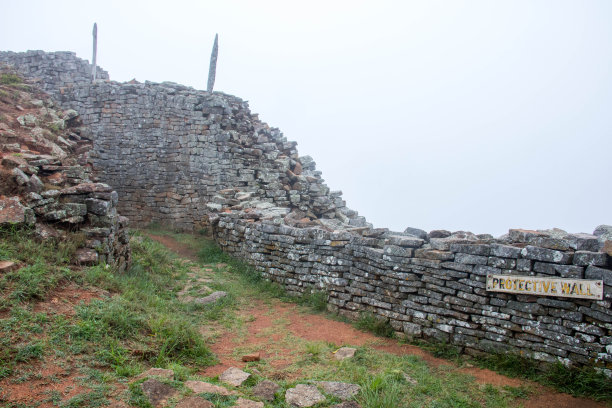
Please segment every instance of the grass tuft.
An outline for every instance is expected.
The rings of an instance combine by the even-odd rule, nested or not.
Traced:
[[[360,314],[360,315],[358,320],[354,323],[355,327],[361,330],[368,331],[382,337],[393,337],[394,331],[390,324],[388,319],[377,316],[370,312],[364,312]]]
[[[5,85],[11,85],[20,84],[24,81],[17,75],[12,73],[3,73],[1,74],[0,75],[0,84]]]

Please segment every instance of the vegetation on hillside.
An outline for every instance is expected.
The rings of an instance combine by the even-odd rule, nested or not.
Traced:
[[[279,285],[267,281],[245,264],[226,255],[213,243],[199,236],[155,230],[154,234],[170,236],[199,255],[199,260],[182,260],[142,232],[132,234],[133,265],[128,271],[120,273],[105,265],[83,268],[71,265],[70,261],[82,237],[77,234],[65,241],[36,241],[28,230],[4,229],[0,231],[0,260],[16,261],[20,268],[0,275],[0,405],[8,407],[41,406],[94,407],[121,400],[131,406],[151,407],[139,385],[145,380],[138,375],[150,367],[171,368],[175,374],[172,380],[164,380],[183,396],[192,392],[184,386],[186,380],[200,380],[220,384],[216,376],[204,376],[204,370],[218,361],[208,347],[218,341],[231,338],[238,356],[257,351],[262,345],[250,345],[248,328],[253,318],[243,312],[258,303],[275,315],[263,339],[268,350],[277,350],[287,362],[283,369],[278,368],[273,357],[245,364],[252,377],[239,388],[228,387],[251,399],[253,386],[265,379],[272,379],[281,386],[277,396],[267,407],[288,408],[283,398],[285,391],[299,383],[311,383],[316,380],[350,382],[362,386],[356,400],[365,408],[420,407],[518,407],[534,391],[531,385],[513,387],[481,384],[454,363],[433,366],[418,356],[391,354],[366,345],[358,346],[355,358],[339,361],[331,357],[339,345],[317,340],[308,340],[293,333],[286,318],[274,310],[280,299],[299,302],[299,313],[323,313],[326,297],[318,291],[299,299],[288,296]],[[223,290],[229,295],[215,303],[206,306],[181,302],[180,293],[191,283],[193,295],[201,290],[200,281],[204,276],[212,279],[205,283],[212,290]],[[39,384],[44,398],[28,402],[6,399],[7,392],[23,383]],[[385,323],[365,313],[356,326],[387,336],[391,334]],[[218,407],[231,407],[238,397],[200,394]],[[327,401],[316,407],[329,407],[341,401],[327,394]],[[597,388],[600,399],[610,399],[609,388]],[[72,385],[60,391],[52,390],[66,381]],[[49,367],[61,367],[48,375]],[[69,301],[73,294],[79,301]],[[576,389],[564,384],[571,391]]]

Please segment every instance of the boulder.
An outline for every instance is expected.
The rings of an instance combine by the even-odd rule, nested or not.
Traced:
[[[223,382],[227,383],[236,387],[239,387],[243,383],[249,378],[251,374],[245,372],[239,369],[234,367],[230,367],[219,376],[219,380]]]
[[[141,388],[143,392],[149,401],[152,406],[156,407],[160,407],[166,404],[167,400],[177,394],[177,390],[171,386],[154,379],[149,379],[141,384]]]

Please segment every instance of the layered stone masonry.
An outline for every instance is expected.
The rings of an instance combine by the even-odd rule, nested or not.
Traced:
[[[245,260],[268,278],[279,283],[292,293],[303,294],[315,289],[328,294],[328,308],[352,319],[358,318],[360,313],[367,311],[388,320],[395,330],[411,338],[430,338],[456,345],[469,354],[513,351],[538,360],[600,366],[608,370],[612,367],[612,275],[609,255],[599,251],[601,244],[596,236],[582,234],[574,235],[556,231],[545,232],[514,230],[501,239],[480,239],[472,234],[461,233],[442,238],[418,237],[385,231],[370,237],[346,231],[326,231],[320,228],[300,228],[289,226],[277,217],[254,217],[252,212],[235,211],[219,213],[215,219],[215,238],[226,251]],[[600,279],[604,280],[604,299],[600,301],[578,299],[507,294],[486,291],[487,274],[501,274],[531,276]]]
[[[612,369],[612,273],[610,260],[612,228],[602,227],[596,235],[570,234],[557,230],[541,232],[513,230],[505,237],[438,231],[429,233],[409,227],[403,234],[374,228],[345,205],[340,192],[330,192],[310,157],[299,157],[295,143],[287,141],[278,130],[269,127],[248,110],[246,102],[227,94],[202,92],[172,83],[119,83],[107,81],[89,82],[90,67],[71,53],[29,54],[0,53],[0,59],[44,80],[46,89],[60,99],[64,106],[78,109],[93,132],[94,145],[91,156],[98,177],[119,191],[119,210],[138,225],[156,221],[185,230],[210,225],[219,244],[227,251],[246,260],[268,278],[280,283],[291,292],[303,293],[313,289],[326,291],[330,309],[355,319],[364,310],[389,320],[394,329],[410,337],[436,338],[461,347],[468,353],[514,350],[539,360],[602,366],[606,370]],[[488,274],[604,279],[604,299],[600,301],[487,292],[485,282]],[[71,71],[63,71],[65,66],[76,67]]]
[[[298,157],[295,142],[287,141],[278,129],[271,128],[248,110],[248,103],[229,95],[200,91],[173,83],[120,83],[101,80],[91,84],[90,76],[91,66],[71,53],[46,53],[32,51],[24,54],[0,52],[0,62],[12,64],[25,75],[38,77],[45,90],[59,100],[64,107],[76,109],[95,135],[91,159],[98,178],[116,188],[120,196],[119,210],[136,225],[159,222],[174,228],[188,230],[205,225],[207,212],[218,207],[216,192],[226,188],[238,187],[276,206],[286,206],[301,211],[299,219],[317,223],[320,218],[355,226],[366,226],[365,220],[346,207],[340,192],[332,192],[324,183],[311,157]],[[108,78],[102,70],[100,76]]]

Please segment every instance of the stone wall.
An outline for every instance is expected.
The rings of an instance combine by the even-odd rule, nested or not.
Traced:
[[[298,156],[295,142],[288,142],[278,129],[271,128],[249,111],[247,103],[235,97],[219,93],[208,93],[172,83],[120,83],[103,80],[90,83],[90,65],[70,53],[45,53],[33,51],[23,54],[0,52],[0,62],[12,64],[25,75],[39,78],[44,89],[60,101],[64,107],[76,109],[95,136],[91,156],[94,169],[99,179],[117,189],[120,197],[119,210],[137,226],[156,222],[187,231],[205,224],[207,212],[218,207],[215,196],[218,191],[227,188],[238,187],[278,206],[291,206],[303,212],[303,219],[334,219],[354,225],[365,225],[364,219],[345,207],[339,192],[329,192],[311,158]],[[100,77],[109,78],[102,70]]]
[[[511,230],[508,235],[495,239],[489,235],[441,231],[426,232],[411,228],[402,233],[374,228],[345,205],[340,192],[330,192],[310,157],[299,157],[295,142],[288,142],[277,129],[271,128],[249,111],[246,102],[229,95],[199,91],[172,83],[119,83],[103,80],[92,84],[88,79],[89,65],[68,53],[44,54],[33,52],[25,54],[0,53],[0,60],[17,65],[25,73],[43,78],[46,89],[60,99],[63,106],[77,109],[94,134],[91,158],[97,177],[119,191],[119,210],[139,226],[154,221],[185,230],[211,225],[217,242],[227,251],[246,260],[267,277],[295,293],[319,289],[328,293],[330,309],[355,319],[364,310],[389,320],[395,330],[411,337],[436,338],[459,346],[469,353],[515,350],[538,360],[597,365],[612,369],[612,270],[610,261],[612,228],[599,228],[597,235],[569,234],[559,230],[537,231]],[[492,274],[603,279],[605,297],[602,301],[496,293],[485,290],[486,275]],[[76,67],[64,73],[65,66]]]
[[[252,215],[243,211],[221,212],[215,222],[215,238],[226,251],[247,261],[268,278],[281,284],[290,291],[299,294],[315,289],[327,292],[329,309],[353,319],[366,310],[389,321],[394,330],[410,338],[430,338],[456,345],[471,354],[493,351],[504,352],[511,350],[538,360],[571,362],[612,368],[612,272],[607,254],[599,251],[598,237],[582,234],[574,235],[556,231],[545,232],[514,230],[501,239],[483,239],[468,233],[456,233],[444,238],[417,237],[385,231],[374,234],[324,230],[319,228],[300,228],[289,226],[277,218],[254,220]],[[552,297],[507,294],[486,291],[487,274],[506,274],[528,276],[603,279],[605,298],[601,301]]]

